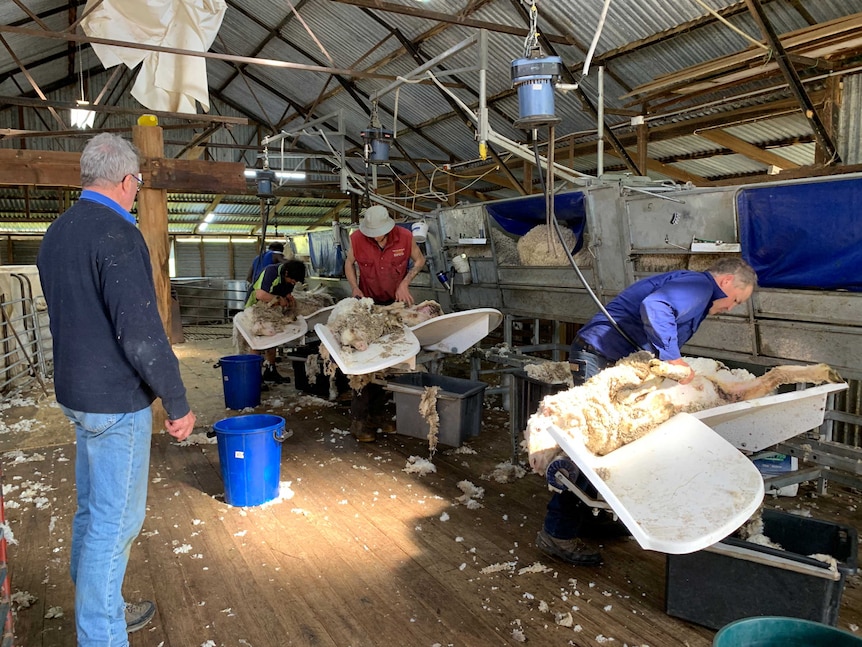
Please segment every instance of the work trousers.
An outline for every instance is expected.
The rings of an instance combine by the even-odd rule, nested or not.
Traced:
[[[558,539],[573,539],[579,535],[583,526],[594,518],[591,509],[573,493],[565,491],[553,494],[548,504],[543,526],[546,533]],[[577,340],[573,343],[569,356],[569,361],[572,366],[574,385],[578,386],[614,362],[580,345]],[[595,495],[595,489],[583,475],[579,475],[575,482],[577,486],[591,495]]]
[[[140,531],[145,517],[152,427],[152,414],[149,407],[133,413],[87,413],[60,407],[76,427],[76,469],[77,509],[73,520],[70,571],[75,588],[75,613],[78,647],[128,647],[124,609],[125,605],[121,590],[132,544]]]
[[[386,391],[382,386],[374,383],[369,383],[362,388],[358,393],[354,393],[351,403],[351,420],[359,420],[364,422],[368,422],[373,414],[382,414],[386,403]]]

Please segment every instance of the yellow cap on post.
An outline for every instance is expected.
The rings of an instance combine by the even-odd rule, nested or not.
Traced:
[[[138,125],[143,126],[158,126],[158,119],[155,115],[149,114],[144,114],[139,117],[137,121]]]

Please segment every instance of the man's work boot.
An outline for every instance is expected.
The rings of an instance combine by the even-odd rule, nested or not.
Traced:
[[[591,549],[578,538],[570,539],[559,539],[551,536],[543,528],[538,534],[536,540],[536,547],[546,554],[574,565],[592,566],[602,564],[602,559],[599,551]]]
[[[274,364],[272,364],[265,362],[263,366],[262,381],[277,384],[283,384],[290,383],[290,378],[279,374]]]
[[[151,621],[155,614],[156,609],[155,604],[151,601],[145,600],[134,603],[126,603],[124,609],[127,633],[132,633],[141,629]]]
[[[372,426],[383,434],[392,434],[396,433],[396,424],[389,416],[385,416],[373,418]]]
[[[351,434],[355,437],[358,442],[373,442],[377,436],[374,432],[367,429],[363,420],[351,420],[350,430]]]

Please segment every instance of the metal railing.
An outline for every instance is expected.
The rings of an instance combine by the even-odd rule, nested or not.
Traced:
[[[26,386],[34,380],[46,378],[53,368],[53,343],[48,324],[48,317],[44,299],[40,296],[27,296],[7,300],[6,295],[0,293],[0,339],[3,343],[0,347],[0,393]]]
[[[243,309],[247,293],[246,282],[242,281],[217,278],[199,277],[195,278],[176,278],[171,280],[172,295],[179,303],[182,325],[198,325],[230,322],[234,313]]]

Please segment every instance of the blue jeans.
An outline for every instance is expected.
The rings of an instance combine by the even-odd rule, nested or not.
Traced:
[[[74,411],[61,405],[62,410],[75,425],[77,442],[76,467],[77,508],[73,521],[70,572],[75,588],[75,610],[78,647],[128,647],[128,642],[121,589],[132,543],[140,531],[145,517],[152,427],[152,414],[149,407],[136,412],[107,414]]]
[[[593,518],[592,511],[572,492],[564,491],[560,493],[554,493],[548,505],[543,527],[546,533],[558,539],[573,539],[579,535],[583,526]],[[569,360],[573,367],[573,379],[576,387],[614,362],[581,348],[576,340],[570,349]],[[576,481],[576,485],[594,496],[595,490],[586,478],[581,474]]]

